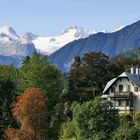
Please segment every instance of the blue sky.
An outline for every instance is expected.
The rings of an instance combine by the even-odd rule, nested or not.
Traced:
[[[120,26],[124,26],[132,23],[140,19],[140,0],[0,0],[0,26],[7,25],[11,26],[18,32],[16,33],[22,34],[27,31],[30,31],[36,34],[43,35],[55,35],[59,34],[65,28],[71,25],[76,25],[85,27],[88,29],[99,31],[106,29],[110,31]]]

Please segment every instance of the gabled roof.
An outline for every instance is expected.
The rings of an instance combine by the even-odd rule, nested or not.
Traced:
[[[105,87],[103,93],[108,90],[109,87],[115,82],[117,78],[114,78],[108,82]]]
[[[138,76],[138,75],[125,72],[124,72],[116,78],[113,79],[108,82],[105,87],[103,93],[105,93],[117,80],[121,77],[126,77],[132,82],[140,88],[140,76]]]

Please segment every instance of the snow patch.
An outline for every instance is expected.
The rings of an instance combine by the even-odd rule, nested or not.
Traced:
[[[115,32],[119,31],[125,27],[126,26],[120,26],[116,28],[111,32]]]
[[[4,36],[5,35],[6,37],[6,35],[14,39],[19,39],[19,37],[13,28],[9,26],[4,26],[0,28],[0,34]]]
[[[34,43],[34,44],[36,48],[37,49],[47,53],[49,55],[50,55],[67,44],[75,40],[82,39],[80,38],[85,38],[92,34],[93,34],[97,33],[95,31],[91,31],[86,29],[82,27],[79,27],[74,25],[72,26],[71,26],[65,29],[60,36],[48,37],[38,37],[31,41]]]

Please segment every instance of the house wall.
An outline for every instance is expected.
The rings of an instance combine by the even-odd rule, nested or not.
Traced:
[[[136,86],[137,87],[134,83],[133,85],[132,82],[126,78],[120,78],[122,79],[118,79],[118,81],[113,85],[111,86],[115,88],[115,92],[119,92],[119,85],[123,85],[123,92],[127,92],[128,90],[128,85],[130,85],[130,91],[136,94],[136,95],[140,95],[140,90],[137,92],[134,91],[134,87]],[[109,93],[110,95],[112,93],[110,88]]]
[[[140,111],[140,95],[137,95],[134,103],[134,111],[136,112]]]
[[[115,90],[115,92],[119,92],[119,85],[123,85],[123,92],[127,92],[128,90],[128,85],[130,85],[130,91],[133,92],[136,97],[135,96],[134,105],[134,111],[137,111],[135,112],[140,111],[140,88],[138,88],[138,92],[135,91],[134,88],[137,87],[136,85],[126,78],[124,77],[120,78],[119,78],[117,82],[113,85],[112,86]],[[112,94],[111,89],[109,90],[109,94]]]

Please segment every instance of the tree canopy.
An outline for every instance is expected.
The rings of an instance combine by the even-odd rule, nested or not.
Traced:
[[[110,70],[109,68],[110,64],[109,57],[101,53],[98,53],[92,52],[84,55],[83,58],[77,57],[76,56],[73,64],[72,64],[68,79],[69,83],[69,97],[71,101],[77,101],[82,103],[82,102],[90,100],[97,96],[101,95],[101,94],[106,83],[110,78],[111,76]]]
[[[13,66],[5,66],[1,65],[0,68],[0,134],[1,138],[5,139],[4,138],[4,134],[5,130],[6,129],[8,125],[13,125],[15,124],[13,120],[13,117],[11,112],[12,104],[14,101],[17,95],[16,92],[17,87],[16,82],[16,71]]]
[[[83,140],[88,139],[92,139],[97,138],[97,140],[106,140],[110,138],[113,131],[117,129],[119,124],[119,122],[118,111],[110,108],[110,103],[99,98],[97,98],[95,99],[90,101],[82,104],[82,105],[76,105],[73,111],[73,118],[76,123],[76,128],[79,139]]]
[[[39,89],[33,88],[28,88],[23,94],[17,98],[17,102],[13,104],[13,108],[12,111],[13,115],[19,124],[19,129],[10,128],[10,126],[7,131],[7,135],[9,140],[23,139],[26,138],[26,140],[34,140],[32,139],[36,140],[40,139],[44,137],[47,131],[47,111],[46,113],[47,102],[43,94]]]

